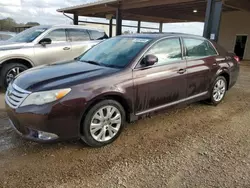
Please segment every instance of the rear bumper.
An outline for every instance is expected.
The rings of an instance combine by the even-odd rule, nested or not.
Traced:
[[[80,122],[79,117],[72,107],[65,106],[59,103],[53,105],[51,104],[40,106],[30,106],[14,109],[13,109],[6,104],[6,110],[9,117],[11,123],[16,132],[21,136],[26,139],[44,143],[48,142],[52,142],[62,140],[68,140],[75,139],[80,137],[80,127],[79,129]]]

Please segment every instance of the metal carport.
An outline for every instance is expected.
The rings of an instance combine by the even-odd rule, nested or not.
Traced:
[[[78,17],[81,16],[93,17],[106,18],[110,20],[110,27],[112,24],[112,20],[116,18],[116,34],[119,35],[122,33],[122,20],[133,20],[138,21],[138,32],[140,32],[141,21],[156,22],[160,23],[159,31],[162,32],[163,23],[184,22],[195,22],[193,21],[205,22],[204,31],[204,36],[213,40],[217,41],[219,37],[220,26],[222,13],[238,11],[246,11],[250,12],[250,1],[246,0],[177,0],[105,0],[92,3],[86,4],[65,8],[59,9],[58,12],[73,14],[74,24],[78,24]]]

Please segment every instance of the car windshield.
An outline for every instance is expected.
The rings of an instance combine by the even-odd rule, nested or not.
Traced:
[[[24,31],[9,39],[8,41],[13,42],[23,42],[28,43],[33,41],[40,35],[49,28],[43,27],[45,28],[41,27],[34,27],[29,29],[28,29]]]
[[[133,59],[151,40],[150,38],[141,38],[121,37],[115,37],[117,38],[112,38],[105,41],[95,46],[88,51],[80,57],[80,61],[95,64],[102,66],[105,66],[117,68],[123,68],[129,64]]]

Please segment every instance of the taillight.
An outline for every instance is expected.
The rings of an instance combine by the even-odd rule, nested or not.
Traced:
[[[238,56],[234,56],[234,58],[239,64],[240,62],[240,58]]]

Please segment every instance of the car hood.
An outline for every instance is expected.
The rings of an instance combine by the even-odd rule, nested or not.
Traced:
[[[32,92],[50,90],[55,89],[68,88],[88,81],[93,79],[102,77],[119,71],[119,69],[104,67],[87,63],[76,61],[67,62],[52,64],[42,66],[30,69],[18,75],[16,79],[14,80],[14,84],[23,89]]]
[[[0,50],[8,50],[19,49],[28,44],[26,43],[11,42],[7,41],[1,41],[0,44]]]

